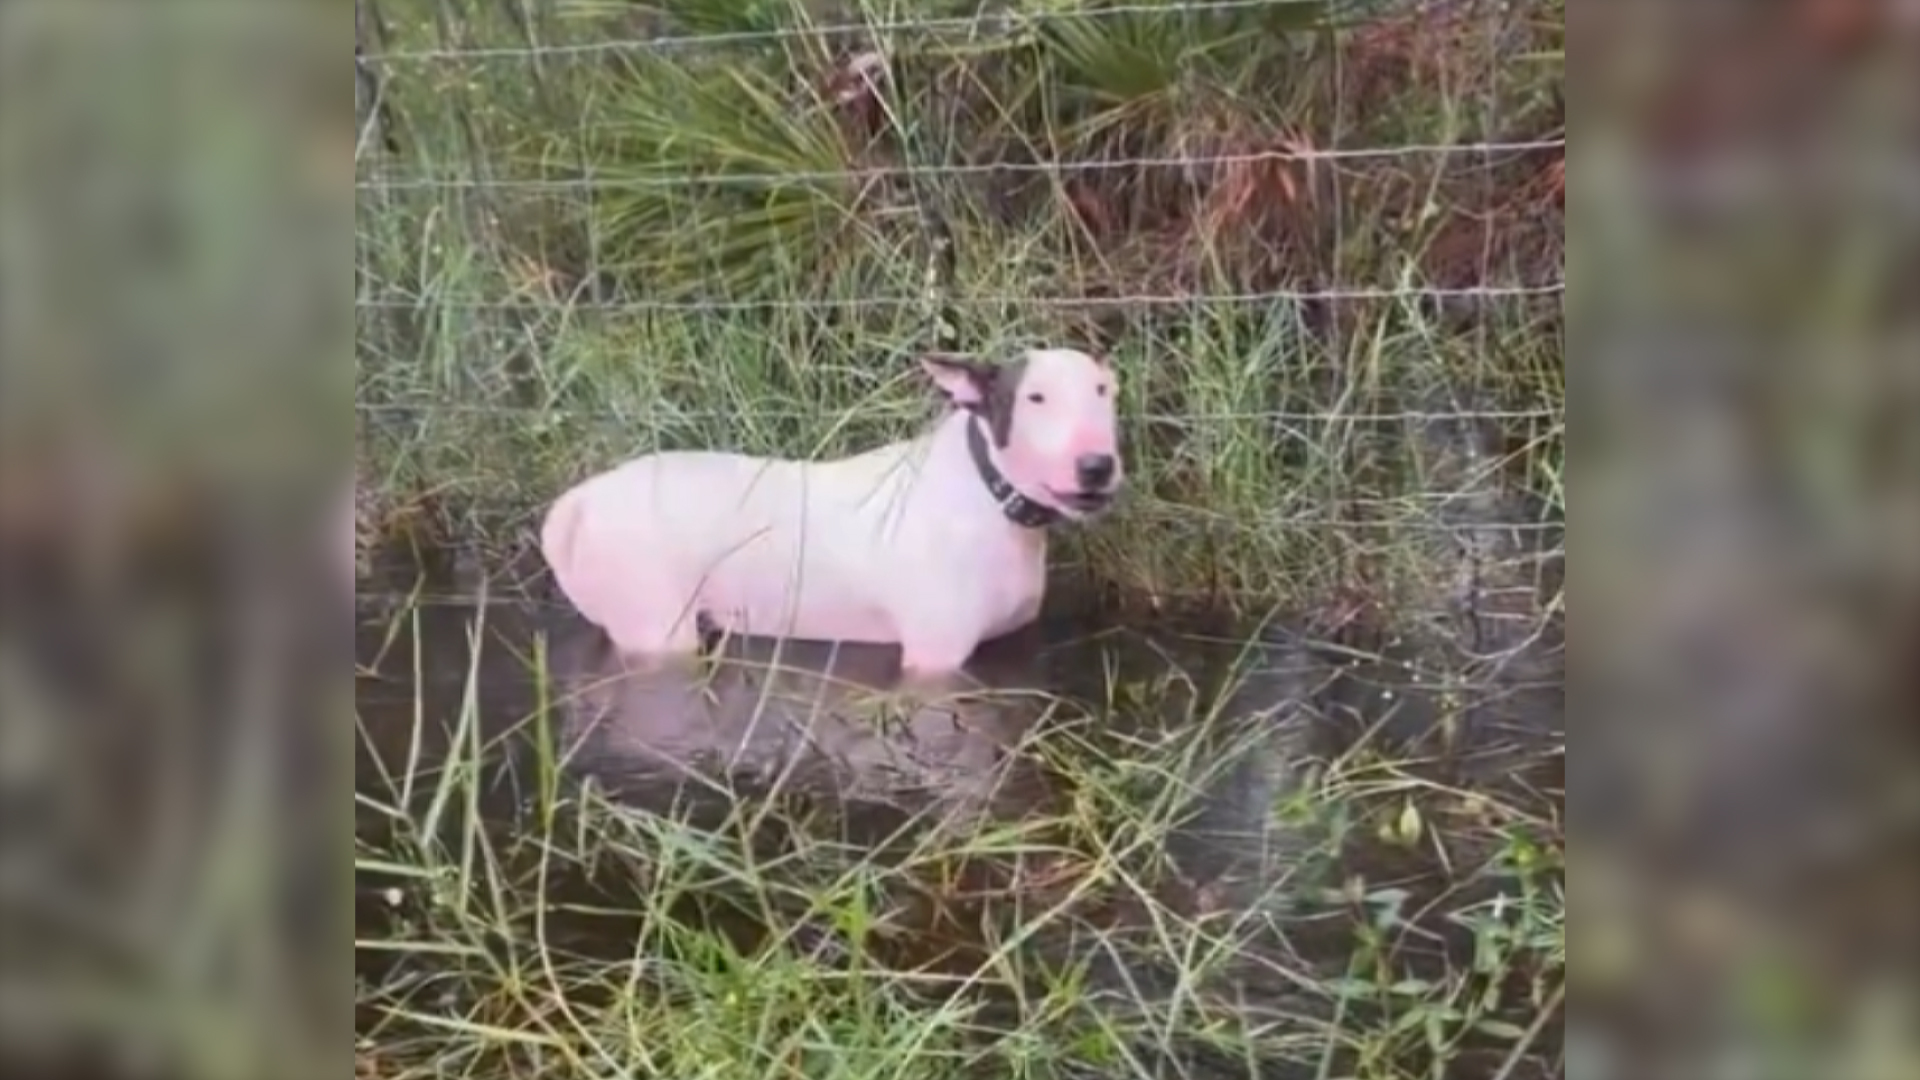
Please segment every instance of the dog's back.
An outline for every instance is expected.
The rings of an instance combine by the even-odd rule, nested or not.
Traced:
[[[860,599],[862,580],[873,573],[882,546],[886,503],[897,493],[888,481],[893,456],[877,451],[833,462],[809,463],[709,451],[674,451],[637,459],[598,475],[565,492],[552,507],[542,527],[542,550],[561,590],[585,617],[623,639],[666,637],[670,631],[657,625],[664,613],[690,621],[693,611],[709,611],[720,624],[748,623],[754,632],[779,632],[794,610],[806,610],[851,641],[882,634]]]

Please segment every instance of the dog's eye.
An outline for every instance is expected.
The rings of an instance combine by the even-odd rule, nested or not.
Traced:
[[[1045,400],[1045,395],[1041,393],[1035,392],[1028,395],[1027,400],[1034,404],[1044,404]]]

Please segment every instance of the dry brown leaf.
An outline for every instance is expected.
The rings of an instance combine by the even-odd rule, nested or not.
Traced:
[[[1090,187],[1075,181],[1068,186],[1066,195],[1069,205],[1086,228],[1096,236],[1108,235],[1113,226],[1111,217],[1103,200]]]

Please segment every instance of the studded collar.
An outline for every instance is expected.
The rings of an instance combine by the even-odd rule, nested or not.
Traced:
[[[1061,521],[1063,516],[1059,511],[1028,498],[1017,491],[993,462],[989,450],[984,420],[974,415],[967,420],[967,439],[970,455],[980,477],[1006,517],[1015,524],[1027,528],[1045,528]]]

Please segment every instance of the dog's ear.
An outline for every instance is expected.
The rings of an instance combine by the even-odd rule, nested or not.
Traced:
[[[956,406],[976,410],[985,406],[992,396],[1000,374],[1000,367],[990,362],[952,353],[931,353],[922,356],[920,362],[925,372]]]

